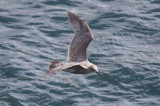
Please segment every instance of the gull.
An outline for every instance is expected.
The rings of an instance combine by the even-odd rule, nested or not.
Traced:
[[[58,72],[59,71],[63,71],[72,73],[77,74],[88,74],[94,72],[100,75],[100,73],[98,71],[98,67],[94,64],[88,61],[87,54],[86,55],[87,48],[89,44],[92,40],[93,39],[93,35],[90,29],[90,28],[87,23],[86,23],[79,17],[73,13],[71,12],[67,12],[70,22],[75,33],[73,38],[70,44],[68,51],[68,61],[66,62],[60,62],[55,60],[51,62],[51,64],[49,66],[48,72],[41,76],[46,76],[52,73]]]

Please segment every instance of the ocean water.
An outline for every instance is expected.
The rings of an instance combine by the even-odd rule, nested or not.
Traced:
[[[91,106],[160,106],[160,0],[1,0],[0,3],[0,106],[71,106],[82,106],[86,105]],[[66,13],[67,11],[71,11],[79,16],[88,23],[94,35],[94,39],[89,46],[87,52],[89,60],[98,66],[101,77],[94,73],[86,75],[77,75],[61,71],[43,78],[38,77],[48,71],[48,66],[52,60],[67,61],[67,50],[74,33]]]

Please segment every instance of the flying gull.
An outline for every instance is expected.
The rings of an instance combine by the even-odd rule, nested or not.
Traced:
[[[99,75],[98,69],[96,65],[92,63],[89,62],[86,53],[86,51],[89,44],[92,40],[93,39],[93,35],[87,23],[86,23],[79,17],[73,13],[71,12],[69,12],[67,13],[73,29],[75,32],[75,34],[70,44],[68,51],[68,62],[60,62],[55,60],[51,62],[51,64],[49,66],[48,72],[43,75],[43,76],[60,71],[71,72],[69,73],[80,74],[88,74],[94,72],[95,72]]]

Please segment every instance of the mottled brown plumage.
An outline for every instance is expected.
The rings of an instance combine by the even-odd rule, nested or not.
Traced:
[[[93,39],[93,35],[89,27],[81,18],[70,12],[68,12],[68,16],[70,21],[72,25],[72,27],[75,32],[75,34],[72,40],[68,50],[68,62],[65,63],[63,62],[52,61],[50,65],[49,66],[49,70],[46,74],[42,75],[45,76],[49,74],[54,73],[58,71],[63,71],[72,73],[77,74],[87,74],[93,72],[95,72],[100,75],[98,72],[98,70],[97,66],[93,64],[88,61],[87,54],[86,55],[87,48],[89,44],[92,40]]]
[[[78,17],[74,14],[70,12],[68,12],[68,14],[70,21],[75,32],[75,34],[71,42],[68,53],[68,61],[71,62],[79,62],[88,60],[86,53],[87,48],[89,44],[92,40],[93,39],[93,35],[89,27],[82,19]]]

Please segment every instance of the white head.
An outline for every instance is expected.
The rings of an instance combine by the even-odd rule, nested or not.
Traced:
[[[88,69],[92,72],[96,72],[99,76],[100,74],[98,71],[98,67],[94,64],[91,63]]]

